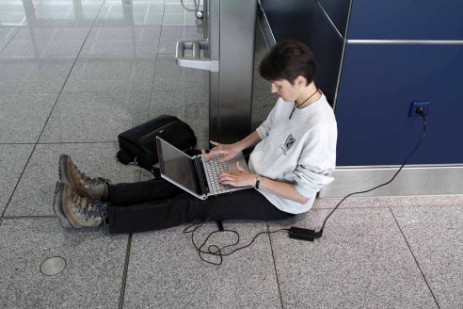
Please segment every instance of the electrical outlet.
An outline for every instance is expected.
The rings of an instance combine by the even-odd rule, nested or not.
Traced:
[[[419,108],[423,108],[424,112],[425,117],[426,116],[428,115],[430,103],[427,101],[413,101],[410,107],[409,114],[408,116],[411,118],[422,117],[417,112]]]

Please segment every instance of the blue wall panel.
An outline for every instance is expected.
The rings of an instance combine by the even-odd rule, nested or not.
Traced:
[[[350,4],[352,0],[318,0],[321,6],[333,22],[338,30],[344,38],[346,28]]]
[[[343,44],[343,39],[338,36],[336,31],[330,23],[317,3],[313,0],[264,0],[262,4],[276,40],[280,41],[287,38],[294,38],[300,40],[308,45],[314,53],[317,61],[318,73],[316,80],[318,85],[326,95],[331,104],[333,103],[335,94]]]
[[[391,0],[387,1],[355,0],[353,2],[348,34],[348,39],[382,39],[413,40],[463,40],[463,0],[442,0],[438,1],[414,0]]]
[[[463,45],[393,44],[354,44],[348,40],[344,62],[340,64],[341,53],[344,42],[337,34],[316,2],[297,0],[263,0],[264,7],[277,41],[289,37],[297,38],[305,42],[314,50],[320,70],[317,82],[329,99],[333,100],[340,65],[342,65],[342,74],[335,111],[339,127],[338,152],[337,166],[400,165],[412,149],[420,136],[422,127],[420,118],[408,118],[408,112],[412,101],[430,101],[431,105],[428,120],[428,132],[423,144],[410,163],[430,165],[439,164],[463,164],[463,144],[459,135],[463,130],[463,84],[461,76],[463,72]],[[426,1],[420,0],[394,0],[386,1],[354,0],[348,27],[347,39],[396,40],[463,40],[463,0]],[[347,18],[349,0],[317,0],[320,5],[330,17],[341,34]]]
[[[339,129],[337,166],[379,165],[399,165],[413,148],[420,135],[422,127],[420,118],[408,118],[408,113],[411,102],[415,100],[431,102],[428,120],[428,133],[421,148],[409,164],[450,164],[461,163],[463,159],[463,144],[460,136],[463,131],[463,85],[461,76],[463,71],[463,45],[358,45],[348,44],[346,52],[336,111]]]
[[[310,27],[312,24],[312,12],[315,5],[316,5],[315,0],[283,0],[285,1],[277,0],[261,0],[262,5],[271,27],[271,29],[277,41],[287,38],[292,38],[300,40],[307,40],[310,33]]]
[[[316,83],[325,94],[330,102],[333,103],[336,89],[344,41],[338,34],[326,17],[322,10],[318,6],[314,8],[313,15],[313,23],[310,29],[311,35],[309,40],[305,41],[315,54],[317,66],[317,72]]]

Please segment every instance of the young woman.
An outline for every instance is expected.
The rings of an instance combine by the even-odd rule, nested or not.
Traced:
[[[60,179],[55,188],[54,209],[63,227],[79,228],[84,227],[98,227],[108,224],[111,233],[137,232],[172,227],[195,220],[221,220],[232,219],[277,220],[290,218],[296,214],[307,212],[311,208],[317,193],[323,186],[334,180],[329,175],[335,169],[337,128],[333,111],[322,92],[318,89],[314,81],[316,69],[312,53],[308,47],[298,41],[288,40],[274,46],[260,64],[259,71],[262,77],[270,81],[272,92],[277,94],[279,98],[266,120],[253,132],[245,138],[232,144],[222,144],[210,141],[215,146],[207,155],[207,160],[219,154],[226,156],[221,160],[228,160],[244,149],[255,146],[249,158],[250,173],[239,167],[239,172],[233,173],[224,172],[220,176],[220,183],[236,187],[251,186],[255,188],[202,200],[198,199],[162,179],[157,179],[134,183],[112,184],[107,180],[100,178],[93,179],[80,172],[68,155],[61,155],[59,164]]]

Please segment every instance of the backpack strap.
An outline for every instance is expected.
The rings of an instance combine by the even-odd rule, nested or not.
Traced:
[[[135,158],[126,152],[126,151],[122,149],[118,151],[116,156],[120,162],[126,165],[137,165],[137,162],[136,158]]]

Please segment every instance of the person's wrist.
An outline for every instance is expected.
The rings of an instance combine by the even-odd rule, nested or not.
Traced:
[[[254,183],[254,187],[255,189],[259,189],[261,185],[261,183],[263,179],[264,178],[260,175],[255,175]]]
[[[243,144],[242,146],[242,141],[239,141],[234,143],[234,148],[235,148],[237,152],[243,151],[244,149]]]

